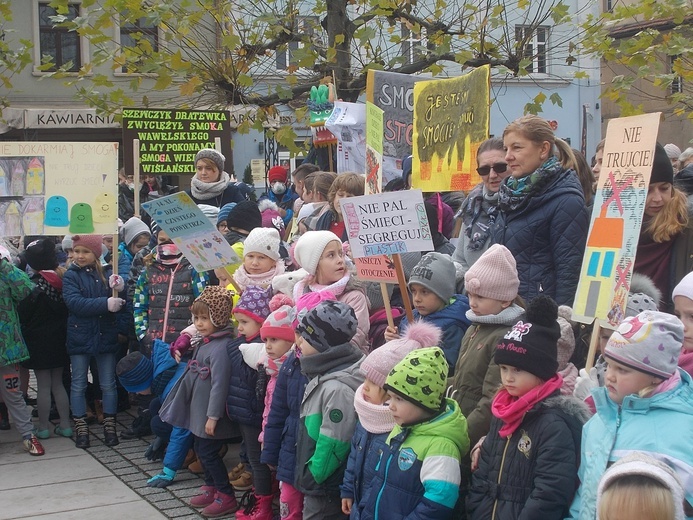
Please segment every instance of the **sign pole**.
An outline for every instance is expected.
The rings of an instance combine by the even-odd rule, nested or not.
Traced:
[[[413,323],[414,319],[412,306],[408,291],[405,275],[401,259],[399,254],[393,254],[392,256],[396,271],[400,288],[406,316],[409,323]]]
[[[394,328],[394,321],[392,313],[391,304],[388,293],[387,288],[387,284],[384,282],[379,282],[380,287],[387,318],[388,324],[389,326]]]
[[[113,243],[114,245],[112,255],[112,274],[118,275],[118,246],[119,234],[115,234],[113,237]],[[112,290],[112,294],[113,298],[118,297],[118,292],[114,287]]]
[[[593,326],[588,353],[587,356],[585,370],[589,372],[589,371],[594,365],[596,354],[597,349],[599,342],[601,327],[598,319],[593,322]]]
[[[140,191],[139,187],[140,181],[140,151],[139,153],[140,145],[140,139],[133,139],[133,162],[134,166],[133,171],[133,175],[135,188],[134,191],[134,216],[138,218],[140,217]]]

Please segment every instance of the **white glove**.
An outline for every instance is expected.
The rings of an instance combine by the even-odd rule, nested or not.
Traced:
[[[109,297],[107,301],[107,303],[108,311],[114,313],[120,311],[123,306],[126,303],[123,299],[115,297]]]
[[[121,276],[116,274],[112,274],[109,278],[109,284],[110,288],[114,289],[119,292],[123,290],[125,286],[124,281],[124,280]]]
[[[591,389],[599,387],[597,372],[597,368],[592,367],[588,374],[585,369],[580,369],[573,393],[573,396],[581,400],[585,399],[591,395]]]
[[[239,348],[242,354],[244,362],[250,367],[257,371],[258,364],[266,362],[267,358],[265,344],[263,343],[250,343],[240,345]]]

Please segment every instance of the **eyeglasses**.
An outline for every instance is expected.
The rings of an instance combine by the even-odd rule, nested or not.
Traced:
[[[477,167],[477,171],[479,175],[484,176],[489,175],[492,168],[497,174],[503,173],[507,171],[507,163],[495,163],[491,166],[487,166]]]

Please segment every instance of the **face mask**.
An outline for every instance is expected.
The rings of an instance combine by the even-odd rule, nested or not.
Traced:
[[[286,185],[280,182],[276,182],[272,184],[271,188],[272,192],[276,194],[277,195],[281,195],[285,193],[286,189]]]
[[[176,263],[182,255],[180,251],[176,245],[172,243],[165,243],[157,246],[159,260],[163,263],[166,264]]]
[[[126,186],[132,191],[134,191],[135,187],[134,183],[130,183]]]

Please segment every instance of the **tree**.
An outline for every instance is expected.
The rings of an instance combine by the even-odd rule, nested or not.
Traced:
[[[31,53],[32,43],[28,40],[19,38],[15,38],[17,31],[11,28],[12,16],[9,0],[0,0],[0,85],[4,88],[0,90],[0,116],[4,107],[8,106],[8,94],[13,87],[12,81],[13,77],[24,69],[27,65],[31,63]]]

